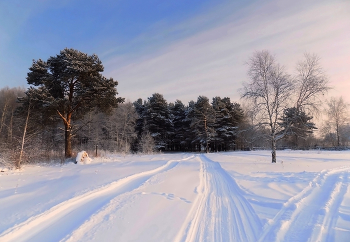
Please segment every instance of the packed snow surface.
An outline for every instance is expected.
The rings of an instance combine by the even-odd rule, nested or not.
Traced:
[[[93,159],[90,164],[79,166],[72,163],[60,166],[49,165],[25,166],[21,171],[5,170],[0,173],[0,241],[143,241],[174,241],[178,242],[207,241],[223,242],[232,241],[349,241],[350,235],[350,151],[278,151],[278,163],[271,164],[271,153],[267,151],[250,151],[206,154],[188,153],[120,156],[116,155]]]

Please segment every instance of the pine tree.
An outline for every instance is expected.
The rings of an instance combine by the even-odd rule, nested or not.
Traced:
[[[279,132],[282,133],[290,137],[294,137],[294,142],[293,142],[295,147],[298,147],[298,138],[306,139],[309,134],[312,134],[314,129],[317,129],[314,123],[310,122],[311,121],[313,117],[308,115],[304,112],[294,107],[291,108],[287,108],[284,110],[282,118],[280,119],[279,126],[283,129]]]
[[[174,107],[175,109],[175,105],[174,103],[170,103],[168,104],[169,118],[170,126],[168,130],[167,131],[167,137],[166,141],[167,145],[167,150],[172,151],[176,150],[175,147],[175,143],[176,135],[174,127],[174,118],[175,118],[173,113]]]
[[[185,106],[180,100],[176,100],[176,101],[173,108],[171,109],[173,117],[173,125],[174,135],[173,141],[175,149],[175,150],[180,151],[184,151],[187,144],[186,140],[186,136],[187,130],[190,127],[189,122],[186,122],[186,108]]]
[[[149,97],[145,105],[146,108],[144,114],[145,127],[147,131],[149,131],[154,140],[155,144],[157,150],[166,150],[168,145],[169,139],[169,131],[172,125],[170,112],[166,101],[162,95],[158,93],[156,93]]]
[[[137,116],[135,124],[135,130],[137,137],[132,144],[132,145],[131,149],[135,152],[137,152],[140,146],[139,142],[140,142],[142,135],[144,131],[145,124],[146,106],[146,100],[143,104],[143,101],[140,97],[138,100],[133,103]]]
[[[213,139],[215,132],[214,128],[215,120],[215,111],[211,105],[210,106],[209,100],[207,97],[203,96],[199,96],[194,106],[193,115],[191,126],[192,126],[196,134],[196,138],[195,138],[194,142],[199,142],[205,149],[208,154],[209,151],[209,145],[210,143]]]
[[[109,80],[100,74],[104,69],[102,64],[96,54],[88,55],[77,50],[67,48],[61,51],[59,55],[49,58],[46,62],[40,59],[36,61],[34,60],[27,77],[28,84],[38,87],[35,91],[38,98],[42,103],[40,111],[45,113],[45,115],[53,115],[53,113],[59,117],[63,123],[65,128],[65,157],[72,157],[72,146],[71,142],[72,136],[72,118],[78,119],[94,108],[98,108],[100,111],[107,112],[125,100],[121,98],[116,98],[117,92],[116,87],[118,83],[111,78]]]
[[[230,103],[230,99],[228,98],[224,98],[223,101],[229,103],[228,107],[229,107],[228,109],[231,115],[229,116],[231,116],[230,120],[231,120],[232,127],[234,127],[234,132],[232,144],[235,145],[236,140],[237,136],[237,131],[240,125],[241,126],[243,124],[244,120],[244,112],[240,104],[236,103]],[[226,100],[228,101],[225,101]]]
[[[185,109],[185,113],[186,117],[183,121],[184,140],[180,143],[184,146],[191,151],[200,151],[201,147],[201,146],[198,140],[196,140],[196,130],[194,126],[192,126],[193,118],[194,118],[195,102],[191,100],[188,105]]]
[[[243,117],[243,110],[241,109],[239,104],[235,103],[231,103],[230,98],[226,97],[222,99],[219,97],[214,97],[212,103],[212,105],[215,111],[216,120],[214,126],[215,132],[216,134],[213,139],[214,146],[213,148],[218,151],[219,150],[227,150],[234,147],[235,142],[236,132],[238,125],[241,121]]]

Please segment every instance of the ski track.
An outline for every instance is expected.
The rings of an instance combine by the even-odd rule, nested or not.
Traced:
[[[341,180],[342,181],[338,182],[330,197],[330,198],[326,204],[326,207],[324,208],[325,212],[325,216],[324,216],[322,225],[318,234],[318,238],[314,241],[335,241],[335,238],[334,229],[336,225],[337,219],[339,215],[339,208],[343,200],[345,194],[346,194],[348,183],[348,174],[344,172],[340,178]]]
[[[302,241],[335,241],[334,230],[339,214],[339,208],[347,189],[350,167],[343,167],[324,171],[318,174],[309,185],[298,194],[289,199],[271,222],[265,226],[264,231],[259,241],[291,241],[295,242]]]
[[[261,233],[262,229],[262,223],[250,204],[244,197],[243,192],[232,177],[221,167],[219,163],[208,159],[204,154],[198,157],[201,164],[200,173],[200,183],[197,189],[198,195],[181,229],[176,237],[175,241],[184,241],[188,242],[199,241],[213,241],[217,242],[232,241],[238,242],[241,241],[257,241],[258,237]]]
[[[164,165],[152,170],[139,173],[120,179],[102,187],[65,201],[38,215],[30,218],[26,221],[12,227],[0,234],[0,242],[17,241],[41,241],[45,238],[50,238],[50,241],[59,241],[67,238],[67,235],[70,234],[93,215],[112,200],[121,195],[136,189],[153,176],[160,173],[165,172],[175,167],[179,162],[193,158],[192,156],[178,160],[170,160]]]
[[[136,189],[144,185],[147,180],[156,175],[170,170],[177,166],[179,162],[193,158],[200,163],[199,180],[199,185],[196,189],[197,195],[186,219],[183,224],[174,241],[178,242],[211,241],[221,242],[228,241],[291,241],[295,242],[302,241],[335,241],[335,229],[339,214],[339,208],[347,191],[350,170],[349,166],[322,171],[312,180],[306,188],[283,204],[282,208],[271,221],[263,225],[253,208],[245,197],[245,193],[238,185],[233,177],[221,167],[219,163],[211,160],[204,155],[196,155],[177,160],[170,160],[164,165],[152,170],[142,172],[120,179],[100,188],[90,191],[61,203],[44,212],[6,230],[0,236],[0,241],[40,241],[44,238],[50,238],[50,241],[74,241],[80,235],[87,234],[86,228],[94,228],[109,211],[111,206],[123,206],[122,202]]]

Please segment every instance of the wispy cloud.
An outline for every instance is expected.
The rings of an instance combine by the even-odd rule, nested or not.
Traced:
[[[350,29],[350,3],[346,1],[311,1],[306,5],[303,1],[293,2],[293,6],[290,6],[290,1],[265,1],[263,5],[258,2],[234,12],[232,15],[228,15],[218,24],[213,24],[207,29],[202,29],[194,34],[170,44],[140,56],[123,56],[109,59],[105,64],[107,76],[112,76],[119,80],[119,91],[122,96],[135,100],[139,97],[145,98],[156,92],[162,93],[170,102],[178,98],[186,102],[192,99],[196,99],[198,95],[205,95],[211,97],[218,95],[223,96],[228,96],[235,100],[239,99],[238,89],[243,81],[247,79],[245,62],[255,50],[267,49],[276,55],[277,60],[286,67],[292,73],[297,61],[302,58],[304,52],[310,52],[318,54],[322,60],[322,64],[330,77],[331,84],[335,86],[348,85],[345,80],[350,80],[350,74],[346,67],[350,56],[350,31],[345,31]],[[202,16],[198,16],[188,22],[189,26],[197,22]],[[223,6],[223,10],[217,9],[215,15],[220,14],[220,11],[227,11],[228,6]],[[187,23],[182,23],[174,28],[183,28]]]

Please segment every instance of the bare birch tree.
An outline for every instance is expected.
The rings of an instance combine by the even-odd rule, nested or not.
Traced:
[[[16,163],[16,169],[20,169],[21,167],[22,158],[23,156],[24,146],[26,138],[27,131],[30,114],[31,106],[30,99],[28,105],[26,118],[23,130],[23,134],[22,137],[20,153],[19,158]]]
[[[156,149],[156,145],[154,139],[151,135],[149,131],[144,131],[142,134],[138,149],[140,153],[145,154],[150,154],[154,153]]]
[[[342,97],[336,98],[332,97],[327,103],[327,106],[326,113],[328,117],[327,123],[330,128],[330,131],[334,131],[336,135],[336,143],[338,147],[340,146],[341,130],[343,126],[344,126],[348,119],[348,104],[344,101]]]
[[[130,152],[131,144],[133,141],[137,136],[135,129],[137,114],[133,105],[130,101],[120,105],[116,111],[115,116],[114,114],[115,128],[114,135],[118,142],[117,143],[117,147],[119,152],[127,153]]]
[[[253,101],[264,119],[258,125],[264,125],[269,127],[270,133],[270,138],[272,149],[272,162],[276,163],[276,142],[287,134],[290,128],[293,124],[293,120],[298,120],[293,117],[285,123],[283,128],[279,127],[277,121],[280,119],[284,109],[289,105],[294,106],[298,112],[304,112],[308,114],[313,113],[317,113],[321,102],[320,98],[329,90],[327,78],[319,62],[320,58],[316,55],[308,53],[304,54],[304,60],[297,63],[297,73],[293,80],[275,60],[273,56],[267,51],[256,52],[248,62],[249,68],[248,74],[251,82],[244,84],[242,97],[247,98]]]
[[[269,127],[270,134],[268,138],[271,142],[272,154],[272,163],[276,163],[276,141],[283,137],[282,135],[278,135],[279,130],[278,121],[285,107],[287,102],[291,95],[293,88],[290,76],[286,74],[283,67],[276,63],[275,59],[268,51],[264,50],[264,51],[255,52],[248,62],[249,67],[248,74],[250,81],[244,84],[242,98],[246,98],[252,100],[258,106],[260,111],[263,112],[263,119],[262,124]]]
[[[243,105],[244,115],[243,122],[239,126],[237,131],[239,143],[242,148],[248,148],[253,149],[254,147],[259,148],[264,148],[269,147],[264,139],[265,134],[264,130],[261,126],[261,114],[259,111],[259,107],[252,102],[247,101]]]
[[[13,131],[13,121],[15,109],[18,107],[17,98],[24,95],[25,89],[23,88],[10,88],[6,87],[1,89],[0,90],[0,142],[3,142],[9,145],[12,141]]]

